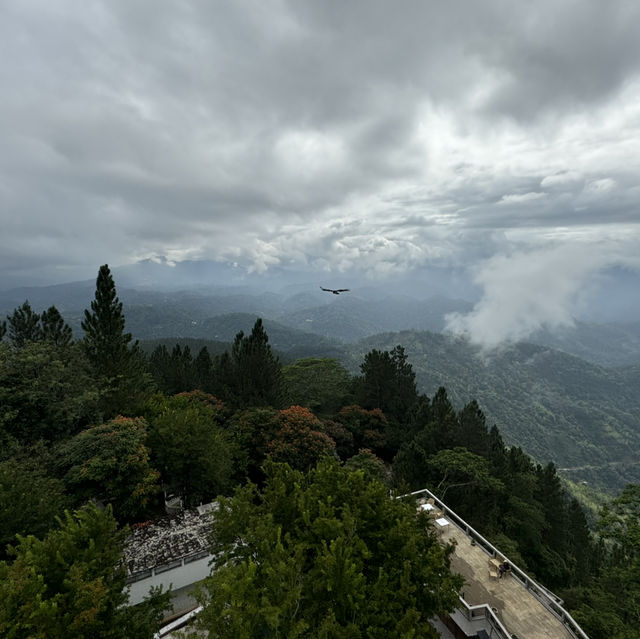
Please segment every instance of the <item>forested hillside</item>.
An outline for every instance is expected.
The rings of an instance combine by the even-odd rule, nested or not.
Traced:
[[[107,265],[99,270],[93,300],[87,300],[78,340],[56,306],[36,310],[26,301],[0,322],[0,552],[0,635],[15,637],[152,636],[168,597],[157,592],[141,607],[124,607],[123,526],[145,522],[162,514],[164,492],[180,496],[187,507],[218,498],[220,506],[214,525],[215,570],[205,584],[201,627],[218,636],[317,636],[318,627],[328,636],[431,636],[428,618],[453,609],[463,583],[450,569],[451,547],[441,545],[428,517],[415,515],[415,505],[388,496],[427,486],[525,570],[565,598],[572,613],[592,639],[626,639],[637,635],[638,559],[637,515],[640,510],[640,490],[633,484],[612,498],[591,524],[576,498],[564,488],[553,463],[536,463],[522,447],[503,441],[502,425],[486,419],[480,391],[491,391],[488,399],[516,410],[509,397],[520,397],[537,379],[536,402],[563,424],[572,424],[565,412],[554,415],[553,397],[567,396],[588,414],[590,398],[611,398],[634,416],[631,395],[620,394],[618,377],[603,382],[603,370],[541,347],[520,345],[484,361],[463,342],[428,333],[389,334],[359,343],[347,355],[349,369],[333,358],[305,357],[282,364],[260,317],[245,331],[240,325],[227,348],[158,343],[147,355],[126,329],[125,311]],[[629,430],[597,441],[635,436]],[[637,381],[637,370],[624,373]]]
[[[628,483],[640,481],[640,463],[636,454],[640,447],[640,396],[637,392],[640,375],[640,367],[604,368],[551,348],[529,344],[515,344],[487,355],[463,339],[427,332],[404,332],[375,336],[361,341],[349,351],[348,369],[355,372],[363,355],[372,348],[390,349],[396,344],[402,344],[415,371],[418,389],[430,394],[445,385],[454,404],[460,406],[476,398],[491,424],[497,424],[508,443],[520,446],[540,462],[552,461],[573,481],[586,481],[595,488],[616,492]]]

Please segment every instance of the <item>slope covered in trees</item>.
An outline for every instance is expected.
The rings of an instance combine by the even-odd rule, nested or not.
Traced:
[[[519,446],[542,463],[552,461],[572,481],[587,481],[590,486],[610,493],[620,491],[627,483],[640,481],[640,467],[636,452],[640,447],[640,396],[637,392],[640,375],[639,368],[607,369],[550,348],[522,343],[486,355],[463,339],[433,333],[408,331],[403,333],[383,334],[363,340],[349,350],[349,357],[344,362],[349,370],[356,371],[365,354],[373,349],[390,350],[398,343],[402,344],[415,372],[417,386],[422,392],[433,393],[441,386],[445,386],[454,405],[460,407],[473,398],[478,401],[491,424],[498,424],[507,444]]]

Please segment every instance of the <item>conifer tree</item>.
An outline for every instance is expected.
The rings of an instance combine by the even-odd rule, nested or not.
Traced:
[[[100,267],[96,283],[95,299],[91,303],[91,311],[85,310],[81,326],[85,333],[84,345],[87,355],[92,363],[108,370],[117,362],[123,359],[128,351],[132,338],[131,334],[124,332],[125,326],[125,318],[123,312],[123,306],[116,294],[116,287],[109,268],[106,264]]]
[[[149,357],[148,363],[150,371],[158,387],[162,392],[169,393],[171,392],[169,385],[171,376],[170,371],[171,357],[167,348],[163,343],[155,348]]]
[[[72,329],[64,320],[55,306],[52,306],[42,313],[40,318],[42,334],[43,339],[51,342],[57,346],[66,346],[70,344],[72,339]]]
[[[205,345],[199,352],[193,362],[193,374],[195,387],[207,392],[212,389],[212,359]]]
[[[2,341],[6,333],[6,323],[7,322],[3,321],[1,322],[0,323],[0,341]]]
[[[27,299],[23,305],[15,309],[12,315],[7,317],[9,324],[9,336],[11,341],[15,347],[20,348],[24,346],[27,342],[40,340],[42,336],[42,332],[40,324],[40,316],[32,310]]]
[[[237,490],[233,499],[220,498],[213,524],[213,569],[199,595],[204,606],[197,623],[211,638],[262,637],[330,637],[334,638],[433,637],[437,634],[427,621],[437,613],[443,614],[458,605],[458,594],[463,582],[461,577],[450,572],[450,557],[454,546],[440,544],[424,512],[417,516],[413,505],[389,497],[388,488],[361,471],[350,471],[328,456],[306,475],[285,464],[265,463],[266,480],[261,494],[252,483]]]
[[[221,383],[224,399],[241,406],[271,406],[278,407],[283,403],[284,383],[280,361],[274,354],[268,342],[268,336],[263,327],[262,320],[258,318],[249,336],[245,336],[242,331],[236,335],[230,356],[225,354],[216,361],[216,376]]]
[[[388,416],[401,422],[408,419],[410,410],[418,400],[418,395],[415,382],[415,375],[402,346],[398,345],[390,351],[382,352],[374,349],[366,355],[361,366],[362,377],[358,381],[357,399],[364,408],[379,408]]]
[[[122,303],[117,296],[115,284],[108,265],[100,266],[96,284],[95,298],[91,303],[91,311],[85,309],[85,317],[81,324],[85,334],[83,342],[84,350],[103,392],[103,408],[108,417],[118,412],[127,412],[146,398],[150,385],[150,377],[145,369],[145,362],[137,342],[131,344],[132,335],[125,332],[125,320]]]

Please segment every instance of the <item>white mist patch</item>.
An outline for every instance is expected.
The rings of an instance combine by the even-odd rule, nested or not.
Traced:
[[[467,335],[471,341],[487,348],[493,348],[506,341],[522,340],[539,328],[544,327],[553,328],[573,325],[572,311],[578,296],[591,277],[611,262],[605,252],[597,251],[594,247],[565,245],[549,249],[495,256],[484,262],[473,279],[484,288],[483,297],[468,314],[453,313],[446,317],[448,331]]]

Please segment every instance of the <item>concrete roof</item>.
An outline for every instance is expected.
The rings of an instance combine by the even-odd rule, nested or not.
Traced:
[[[169,564],[186,556],[208,552],[209,538],[212,522],[212,511],[216,510],[213,503],[194,510],[186,510],[176,515],[163,517],[155,521],[132,527],[132,531],[125,544],[125,558],[128,574],[132,575],[155,567]]]

